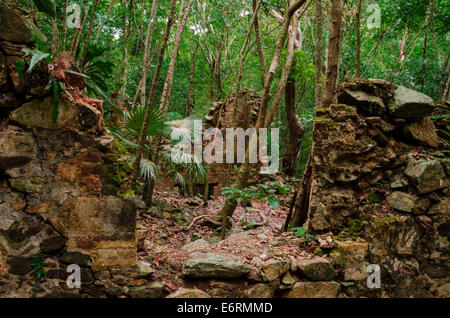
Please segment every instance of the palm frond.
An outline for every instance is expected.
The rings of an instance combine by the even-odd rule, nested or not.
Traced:
[[[140,176],[146,180],[151,180],[151,179],[155,180],[158,174],[158,169],[157,165],[153,162],[147,159],[142,158],[140,164]]]
[[[164,121],[164,116],[157,107],[153,107],[150,115],[148,127],[147,132],[147,136],[160,136],[164,134],[168,129],[168,125]],[[126,128],[134,131],[136,135],[140,134],[144,122],[145,114],[145,108],[141,106],[137,105],[127,114],[125,114]]]

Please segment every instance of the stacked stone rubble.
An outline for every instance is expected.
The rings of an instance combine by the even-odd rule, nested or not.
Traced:
[[[360,235],[369,243],[368,254],[361,262],[381,265],[384,293],[388,296],[449,296],[449,265],[450,159],[450,148],[437,136],[435,125],[429,117],[434,111],[433,101],[427,96],[403,87],[399,87],[381,80],[356,80],[342,84],[338,93],[338,104],[317,112],[315,127],[312,183],[308,222],[309,230],[315,233],[331,232],[345,238]],[[440,111],[448,113],[448,109]]]

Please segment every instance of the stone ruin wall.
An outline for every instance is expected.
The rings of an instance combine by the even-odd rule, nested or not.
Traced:
[[[122,199],[118,196],[120,184],[115,183],[113,178],[119,169],[114,139],[106,134],[102,116],[102,101],[86,98],[81,92],[83,80],[73,81],[74,77],[55,70],[52,75],[64,82],[74,98],[60,97],[57,121],[53,119],[53,97],[44,89],[50,77],[47,65],[42,61],[32,71],[20,74],[16,67],[20,61],[25,64],[22,48],[35,49],[34,36],[43,36],[18,10],[0,1],[0,18],[2,26],[0,30],[0,296],[5,297],[31,297],[35,292],[38,297],[45,296],[120,295],[123,291],[121,286],[138,276],[135,233],[135,219],[136,209],[134,201]],[[65,282],[67,275],[66,268],[69,263],[81,266],[83,288],[75,291],[67,289]],[[35,261],[34,256],[40,251],[48,273],[47,278],[41,285],[39,291],[32,291],[36,279],[31,264]],[[123,272],[131,271],[128,277],[121,277],[122,282],[109,281],[110,271]],[[71,68],[69,61],[60,58],[55,64],[56,68]]]
[[[360,296],[389,297],[427,296],[450,297],[448,259],[450,174],[449,153],[434,132],[435,125],[449,130],[448,117],[433,123],[426,116],[437,109],[428,98],[381,81],[363,82],[341,87],[338,104],[327,110],[319,110],[316,121],[312,192],[308,225],[319,240],[320,246],[309,258],[284,259],[282,254],[275,255],[260,266],[259,272],[251,271],[247,264],[235,263],[218,256],[190,260],[183,265],[184,276],[193,278],[189,284],[202,289],[181,289],[171,296],[200,297],[233,295],[237,296],[268,297],[278,296],[289,297],[356,297]],[[48,67],[42,63],[30,73],[19,75],[14,65],[23,59],[22,48],[34,48],[33,37],[38,31],[16,10],[0,2],[0,18],[3,24],[0,30],[0,297],[106,297],[162,297],[170,292],[164,285],[152,279],[152,270],[149,263],[137,263],[136,246],[142,239],[135,229],[136,200],[118,197],[122,189],[114,177],[122,168],[113,139],[105,133],[102,116],[101,102],[77,95],[75,101],[60,99],[58,120],[52,119],[53,101],[43,90],[49,79]],[[382,270],[382,290],[367,290],[367,264],[379,264]],[[82,288],[77,290],[68,289],[65,283],[69,263],[81,265]],[[37,288],[32,265],[39,250],[48,273],[46,279]],[[242,293],[229,292],[233,285],[226,277],[238,280]],[[448,113],[448,105],[440,105],[439,113]],[[207,273],[218,266],[219,270],[210,278]],[[81,87],[75,81],[72,85],[76,94]],[[59,74],[61,80],[71,81]]]
[[[363,273],[367,264],[379,264],[382,271],[384,295],[400,297],[413,296],[450,296],[449,252],[450,206],[450,150],[435,132],[436,126],[450,131],[450,121],[448,117],[438,119],[434,124],[427,115],[436,114],[450,114],[449,104],[434,105],[429,97],[414,91],[379,80],[355,80],[341,85],[338,94],[338,104],[328,109],[318,110],[315,124],[314,149],[310,204],[308,222],[309,229],[314,233],[332,233],[346,239],[360,235],[368,244],[368,250],[359,271]],[[347,272],[344,265],[344,276],[352,274]]]

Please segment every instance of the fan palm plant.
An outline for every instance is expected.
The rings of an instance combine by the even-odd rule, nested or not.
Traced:
[[[144,148],[145,156],[140,163],[140,178],[145,181],[143,198],[148,207],[151,204],[153,191],[155,183],[161,176],[161,171],[164,171],[173,184],[178,184],[185,188],[199,179],[206,183],[206,173],[205,169],[199,160],[193,155],[184,151],[182,145],[178,142],[183,139],[191,141],[193,130],[189,123],[193,121],[189,119],[177,120],[166,122],[164,116],[157,108],[153,108],[150,119],[147,131],[147,142]],[[111,134],[120,142],[126,146],[133,152],[139,147],[136,142],[143,124],[145,113],[145,109],[138,104],[128,113],[123,112],[124,122],[123,126],[111,125],[107,126]],[[161,147],[163,141],[170,143],[170,147]]]

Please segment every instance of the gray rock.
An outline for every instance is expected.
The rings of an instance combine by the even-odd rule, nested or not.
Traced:
[[[396,191],[390,194],[387,198],[389,202],[391,207],[399,211],[417,214],[424,214],[428,209],[430,205],[430,201],[425,198],[420,198],[411,194]]]
[[[45,37],[33,23],[33,22],[25,18],[20,14],[18,10],[11,7],[7,5],[5,1],[0,1],[0,23],[2,26],[0,30],[0,40],[11,42],[20,43],[26,43],[30,44],[34,43],[34,37],[35,35],[41,38],[41,39],[45,39]]]
[[[88,266],[90,265],[92,261],[90,256],[79,252],[66,252],[59,256],[59,260],[64,263],[69,264],[76,264],[80,266]]]
[[[155,269],[153,269],[149,263],[144,261],[138,261],[139,275],[141,277],[147,277],[151,276],[155,273]]]
[[[291,298],[334,298],[338,295],[340,288],[340,284],[336,282],[297,282],[294,286],[284,297]]]
[[[362,91],[354,91],[347,89],[342,89],[338,98],[339,103],[358,107],[362,112],[368,115],[383,116],[386,112],[386,107],[383,101],[380,97],[375,96]]]
[[[21,166],[27,163],[36,157],[36,145],[32,134],[12,131],[10,132],[0,132],[0,170],[5,170]]]
[[[288,271],[290,267],[290,263],[286,260],[282,259],[270,259],[263,264],[262,267],[261,273],[264,280],[268,281],[272,281],[277,278],[279,277]]]
[[[427,117],[420,120],[405,124],[403,131],[406,138],[410,141],[414,143],[423,145],[427,145],[431,147],[437,147],[440,142],[439,138],[436,132],[436,128],[433,122]]]
[[[319,281],[325,281],[332,280],[336,276],[336,272],[331,264],[327,259],[320,257],[313,257],[311,258],[297,258],[297,265],[298,269],[308,280]]]
[[[53,119],[53,97],[48,97],[44,99],[37,99],[25,104],[21,107],[11,112],[9,119],[17,123],[21,126],[28,128],[34,128],[32,127],[54,130],[60,129],[68,127],[76,122],[78,111],[78,106],[67,101],[61,100],[58,105],[58,117],[55,123]]]
[[[394,91],[394,95],[388,106],[391,116],[398,118],[408,118],[406,119],[419,118],[424,117],[430,115],[433,111],[434,107],[432,99],[428,96],[419,92],[409,89],[403,86],[398,86],[397,90]]]
[[[269,286],[265,284],[256,284],[248,289],[246,293],[248,298],[272,298],[274,293],[273,289]]]
[[[10,270],[8,270],[10,274],[19,275],[25,275],[33,270],[32,265],[31,265],[34,261],[35,260],[31,257],[11,257],[7,262],[9,269]]]
[[[204,257],[196,257],[188,260],[183,266],[182,272],[186,276],[198,278],[239,278],[248,274],[250,270],[250,266],[238,261],[234,261],[234,260],[221,255],[212,254]]]
[[[176,291],[168,295],[167,298],[211,298],[211,296],[199,289],[195,288],[189,289],[191,288],[185,288],[181,287]]]
[[[414,165],[410,165],[406,170],[406,174],[409,178],[414,186],[416,187],[420,194],[426,193],[447,187],[450,183],[449,179],[446,175],[443,167],[439,161],[435,160],[429,161],[423,161],[418,163]]]
[[[138,286],[134,286],[130,287],[129,291],[129,295],[133,298],[158,298],[162,296],[164,289],[164,285],[163,285],[159,282],[155,281],[145,285]]]

